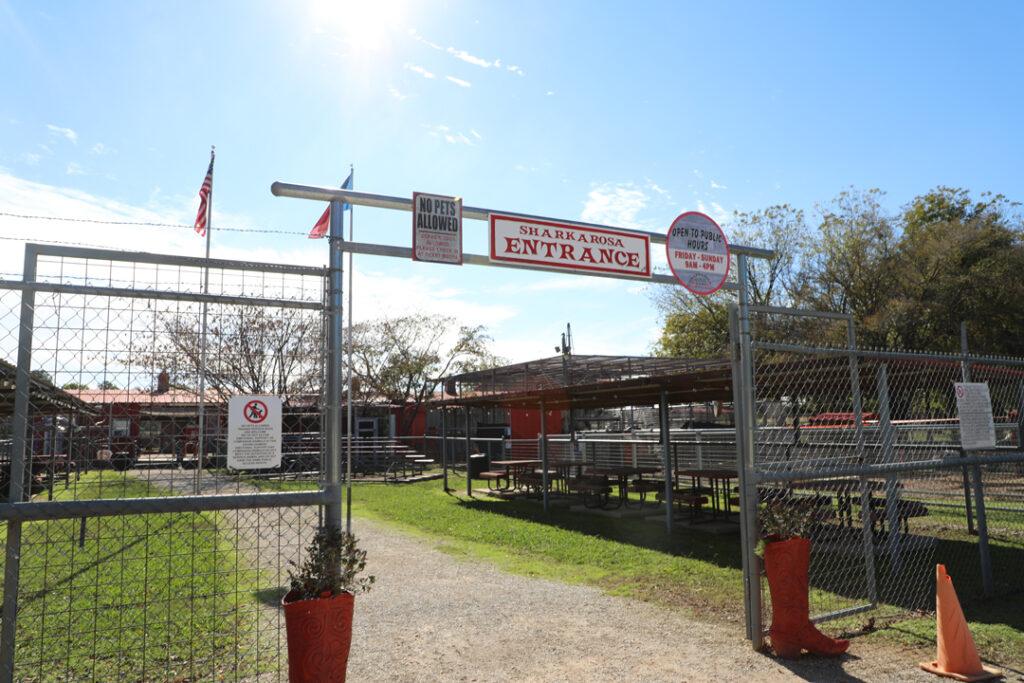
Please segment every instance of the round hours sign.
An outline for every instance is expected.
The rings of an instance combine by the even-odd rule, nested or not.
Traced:
[[[724,233],[713,219],[701,212],[685,212],[675,219],[669,229],[666,242],[667,259],[672,272],[681,284],[694,294],[709,295],[719,290],[725,282],[730,268],[729,245]]]

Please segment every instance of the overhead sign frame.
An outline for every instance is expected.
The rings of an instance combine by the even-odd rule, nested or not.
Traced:
[[[412,257],[415,261],[463,265],[463,221],[461,197],[414,192],[412,217],[413,237]]]
[[[706,296],[716,293],[725,285],[731,268],[730,247],[726,235],[716,221],[706,214],[698,211],[688,211],[679,215],[671,224],[666,235],[666,258],[671,271],[680,284],[694,295]]]
[[[650,239],[647,234],[602,227],[588,226],[529,218],[512,214],[491,213],[489,217],[490,250],[489,257],[492,262],[521,265],[565,272],[590,272],[611,274],[634,278],[651,278]]]

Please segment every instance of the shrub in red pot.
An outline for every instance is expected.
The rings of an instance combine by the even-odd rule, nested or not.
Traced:
[[[808,599],[810,548],[810,531],[819,514],[816,505],[790,498],[769,502],[761,512],[761,531],[765,543],[763,555],[772,603],[772,622],[769,632],[772,647],[778,656],[789,659],[798,658],[804,650],[817,655],[838,656],[849,648],[849,640],[831,638],[819,631],[810,620]]]
[[[366,552],[358,549],[356,538],[333,527],[322,527],[317,532],[307,550],[307,556],[301,565],[290,562],[295,571],[289,570],[290,589],[282,600],[286,623],[289,669],[289,682],[296,683],[344,682],[351,643],[354,593],[368,591],[375,580],[374,576],[360,577],[366,563]]]

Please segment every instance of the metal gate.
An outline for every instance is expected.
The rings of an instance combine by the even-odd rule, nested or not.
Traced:
[[[748,636],[758,648],[772,616],[758,553],[759,515],[772,505],[798,512],[811,531],[810,606],[813,621],[837,620],[836,629],[854,633],[864,624],[934,609],[935,563],[947,565],[965,605],[1024,587],[1024,457],[1020,445],[1024,425],[1024,359],[970,355],[964,330],[960,354],[898,351],[859,348],[852,318],[838,314],[750,306],[747,316],[741,307],[732,309],[731,324],[742,490],[744,571]],[[997,440],[995,449],[965,452],[961,449],[954,382],[987,382],[991,393]]]
[[[129,680],[275,680],[288,678],[280,604],[290,562],[299,558],[325,512],[340,521],[340,434],[324,413],[338,414],[339,391],[325,402],[328,356],[328,322],[340,324],[341,306],[328,305],[329,270],[318,268],[28,244],[21,282],[0,282],[0,388],[2,392],[0,471],[0,538],[5,545],[0,642],[0,681]],[[251,393],[278,394],[284,399],[283,464],[277,471],[239,472],[225,468],[226,405],[230,396]],[[307,482],[291,481],[289,473],[314,472]],[[331,449],[325,463],[322,435],[326,428]]]

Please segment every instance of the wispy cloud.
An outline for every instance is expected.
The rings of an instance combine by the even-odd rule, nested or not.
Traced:
[[[556,94],[555,91],[549,90],[545,92],[546,96],[552,96]]]
[[[47,128],[53,135],[63,137],[72,143],[77,145],[78,137],[77,133],[73,129],[59,126],[52,124],[46,124]]]
[[[470,133],[477,141],[483,140],[483,136],[474,129],[470,129]]]
[[[104,155],[115,151],[101,142],[96,142],[89,151],[95,155]]]
[[[402,101],[408,98],[408,95],[403,93],[393,86],[389,86],[388,92],[395,100]]]
[[[442,46],[428,40],[417,32],[416,28],[410,28],[408,31],[409,35],[419,42],[435,50],[440,51],[444,49]]]
[[[524,72],[522,68],[516,65],[509,65],[507,68],[508,71],[520,76],[524,76]]]
[[[461,87],[465,88],[469,88],[472,86],[471,82],[449,75],[445,77],[449,81]]]
[[[410,71],[418,74],[428,79],[435,79],[435,74],[429,71],[423,67],[415,64],[409,63],[404,64],[404,68]]]
[[[74,176],[75,175],[83,175],[86,173],[80,164],[73,162],[69,162],[66,167],[66,174]]]
[[[606,224],[635,228],[640,226],[636,215],[648,205],[649,197],[644,191],[632,183],[615,184],[611,183],[595,184],[588,194],[580,219],[587,222]]]
[[[424,125],[430,136],[436,138],[444,140],[447,144],[453,144],[470,146],[474,146],[474,142],[466,134],[452,129],[448,125],[438,124],[436,125]]]
[[[713,189],[719,189],[724,190],[728,189],[726,186],[717,182],[712,178],[710,181],[710,187]]]
[[[706,204],[702,201],[697,201],[697,210],[712,217],[719,225],[723,225],[729,221],[730,217],[730,213],[717,202],[710,202]]]
[[[26,153],[21,154],[20,159],[26,164],[32,166],[37,166],[42,158],[42,155],[35,153],[30,153],[26,152]]]
[[[483,68],[489,68],[496,63],[482,58],[471,54],[463,50],[452,47],[448,47],[445,51],[457,59]]]

